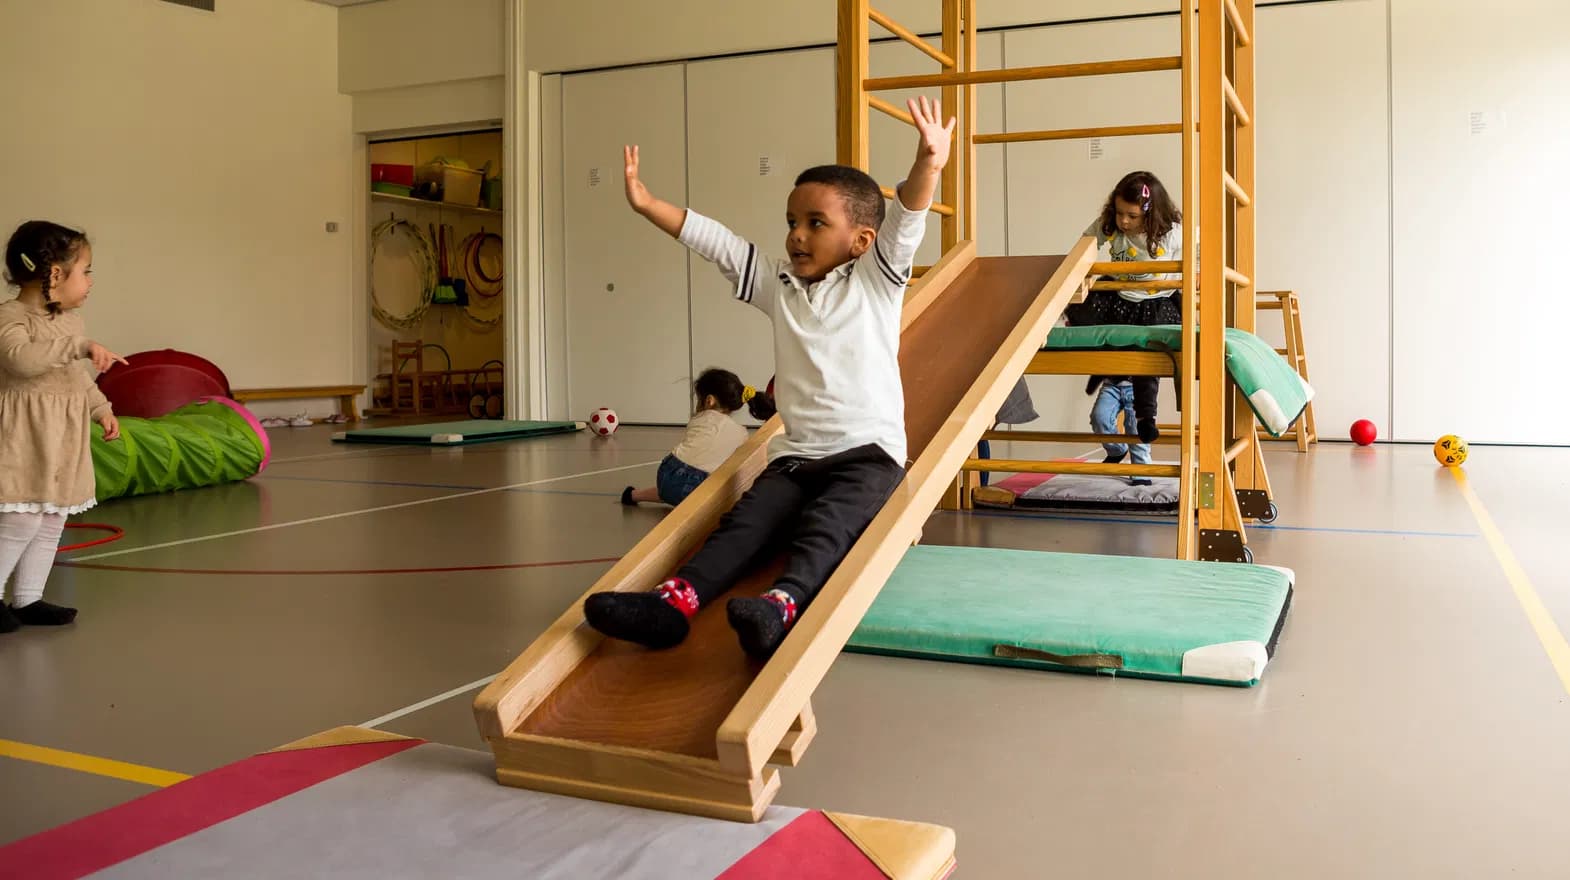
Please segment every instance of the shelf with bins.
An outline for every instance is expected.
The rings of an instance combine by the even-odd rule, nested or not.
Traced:
[[[461,213],[480,215],[499,216],[503,214],[502,210],[444,202],[439,202],[387,193],[374,192],[370,193],[373,201],[414,206],[429,209],[446,210]]]

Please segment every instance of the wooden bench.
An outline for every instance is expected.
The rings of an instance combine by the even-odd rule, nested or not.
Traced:
[[[336,398],[339,402],[339,412],[353,422],[361,421],[355,405],[357,396],[365,392],[365,385],[342,385],[338,386],[319,386],[278,388],[236,389],[231,393],[235,401],[303,399]]]

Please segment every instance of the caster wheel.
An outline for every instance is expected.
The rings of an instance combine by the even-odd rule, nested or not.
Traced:
[[[484,407],[484,413],[486,418],[494,420],[501,418],[503,411],[503,402],[500,395],[491,395],[485,400]]]
[[[476,394],[469,400],[467,411],[469,416],[473,419],[482,419],[486,417],[486,400],[484,395]]]
[[[1244,562],[1251,565],[1254,561],[1254,556],[1252,550],[1244,546],[1243,551]]]
[[[1261,523],[1268,524],[1275,522],[1278,518],[1279,512],[1277,505],[1273,502],[1269,502],[1265,513],[1258,518]]]

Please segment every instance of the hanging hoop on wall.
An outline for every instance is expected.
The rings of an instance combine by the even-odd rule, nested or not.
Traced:
[[[420,325],[432,301],[437,282],[437,268],[434,247],[429,238],[416,225],[395,217],[377,224],[372,231],[370,292],[373,316],[386,327],[395,330],[407,330]],[[404,314],[394,314],[384,308],[378,296],[375,275],[376,256],[380,248],[400,233],[408,238],[410,250],[409,258],[414,266],[421,288],[418,301],[412,310]]]

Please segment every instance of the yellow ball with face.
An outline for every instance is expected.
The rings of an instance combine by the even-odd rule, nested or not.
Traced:
[[[1434,443],[1434,454],[1439,463],[1447,467],[1455,467],[1464,463],[1467,459],[1469,452],[1469,446],[1465,440],[1455,435],[1446,434]]]

